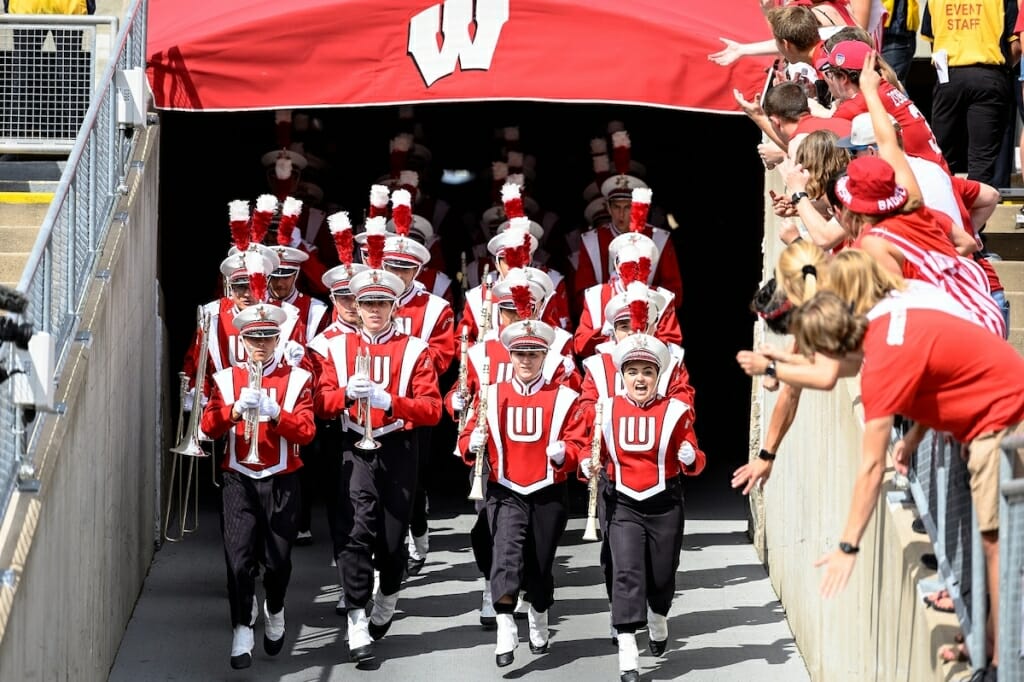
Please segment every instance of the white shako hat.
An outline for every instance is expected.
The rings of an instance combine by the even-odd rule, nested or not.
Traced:
[[[233,317],[232,323],[242,336],[265,337],[280,335],[281,325],[287,320],[287,313],[279,306],[269,304],[259,303],[244,309]]]
[[[417,214],[411,215],[410,234],[418,234],[424,244],[428,243],[433,239],[434,233],[433,227],[429,220]],[[387,232],[394,234],[398,233],[393,219],[389,219],[386,225]]]
[[[351,278],[355,275],[369,269],[366,265],[359,263],[354,263],[350,264],[342,264],[334,267],[326,271],[321,278],[322,282],[330,291],[332,295],[350,295],[351,293],[349,286]]]
[[[543,238],[545,232],[543,227],[538,223],[531,219],[527,219],[521,224],[527,226],[532,236],[538,241]],[[511,220],[505,220],[498,225],[496,232],[497,235],[508,230],[513,224]]]
[[[268,274],[281,267],[280,257],[272,247],[261,244],[256,244],[250,243],[245,252],[247,258],[254,252],[258,253],[268,260],[271,270],[268,270]],[[237,247],[233,246],[228,251],[229,257],[235,256],[241,253]]]
[[[349,289],[357,300],[396,300],[405,290],[405,283],[398,276],[383,270],[368,269],[354,275],[349,282]]]
[[[279,245],[267,247],[277,255],[279,262],[279,266],[271,273],[270,277],[282,277],[289,276],[297,272],[300,268],[302,263],[308,260],[309,256],[306,252],[292,247]]]
[[[667,369],[671,360],[671,356],[667,346],[662,342],[653,336],[638,333],[628,336],[616,344],[612,351],[613,362],[621,373],[625,364],[631,361],[644,361],[653,363],[657,366],[659,376]]]
[[[609,259],[616,272],[621,276],[621,266],[625,263],[637,263],[641,269],[649,268],[651,273],[656,272],[660,254],[656,244],[651,238],[637,232],[628,232],[620,235],[611,240],[608,247]]]
[[[632,190],[636,188],[648,188],[648,185],[642,180],[636,176],[625,174],[613,175],[605,180],[601,186],[601,193],[607,200],[618,199],[630,199],[632,196]]]
[[[548,293],[542,281],[540,281],[524,268],[515,268],[510,270],[502,280],[494,284],[492,288],[492,297],[499,307],[516,309],[521,318],[532,317],[538,305],[547,297]]]
[[[603,197],[598,197],[589,202],[584,211],[584,218],[590,226],[594,226],[598,219],[603,217],[607,223],[611,218],[610,214],[608,211],[606,202]]]
[[[386,265],[404,268],[422,267],[432,258],[428,249],[422,244],[408,237],[398,236],[390,236],[386,238],[383,254],[383,260]]]
[[[529,218],[515,218],[508,229],[500,232],[489,240],[487,247],[492,256],[500,258],[507,249],[521,249],[525,243],[525,236],[529,234],[529,256],[532,257],[539,245],[537,238],[529,231]]]
[[[505,328],[500,335],[500,341],[510,352],[517,351],[548,351],[555,340],[555,330],[549,325],[539,320],[523,320],[514,323]]]
[[[606,323],[613,326],[622,319],[632,319],[634,310],[641,303],[646,303],[646,316],[647,322],[645,329],[656,323],[667,304],[665,296],[641,282],[637,281],[628,284],[625,291],[613,296],[605,307],[604,312]]]
[[[249,282],[249,271],[255,266],[260,271],[268,274],[274,271],[279,265],[279,260],[270,248],[260,245],[252,245],[244,254],[234,247],[229,250],[229,255],[220,263],[220,270],[223,276],[231,283]],[[257,259],[262,262],[256,263],[252,262]]]

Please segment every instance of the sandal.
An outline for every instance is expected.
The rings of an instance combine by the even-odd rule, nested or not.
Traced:
[[[947,613],[955,613],[955,605],[948,591],[944,589],[937,592],[925,595],[923,599],[926,606],[940,612]]]
[[[962,634],[958,634],[955,639],[957,643],[952,645],[942,645],[938,651],[940,660],[944,663],[957,663],[969,661],[969,653]]]

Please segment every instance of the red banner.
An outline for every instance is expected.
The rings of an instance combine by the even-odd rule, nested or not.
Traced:
[[[350,0],[150,0],[147,48],[150,78],[159,108],[191,110],[236,110],[344,106],[445,101],[516,100],[637,104],[722,113],[739,113],[731,91],[736,86],[749,98],[762,88],[769,58],[745,58],[725,68],[707,60],[707,55],[721,48],[720,36],[750,42],[771,38],[769,27],[752,0]]]

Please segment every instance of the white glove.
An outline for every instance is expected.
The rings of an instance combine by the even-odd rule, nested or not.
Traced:
[[[183,410],[186,412],[191,412],[194,408],[194,398],[196,391],[195,386],[183,395]],[[207,396],[201,394],[200,399],[200,409],[204,409],[208,402]]]
[[[297,342],[290,339],[285,344],[284,349],[284,356],[288,364],[294,367],[298,367],[305,355],[305,350],[303,346]]]
[[[471,434],[469,441],[469,449],[475,452],[484,447],[488,439],[488,435],[487,431],[479,429],[474,429]]]
[[[265,394],[261,398],[259,405],[259,413],[261,417],[267,417],[272,420],[277,420],[281,413],[281,408],[269,395]]]
[[[357,375],[351,377],[346,387],[346,396],[353,401],[368,398],[371,394],[374,386],[370,379],[364,375]]]
[[[392,403],[392,395],[389,393],[379,385],[375,384],[371,384],[370,402],[372,407],[384,410],[390,410]]]
[[[683,465],[687,466],[691,466],[694,462],[696,458],[696,453],[694,447],[688,442],[684,442],[681,446],[678,453],[678,458]]]
[[[564,463],[566,450],[564,441],[559,440],[547,447],[546,452],[549,459],[554,466],[559,467]]]
[[[246,386],[241,389],[240,396],[235,402],[235,406],[240,412],[245,410],[258,408],[260,404],[262,395],[260,391]]]
[[[466,407],[466,399],[464,395],[457,391],[452,395],[452,403],[453,411],[458,412],[462,412]]]
[[[592,467],[592,463],[591,458],[588,457],[581,460],[580,465],[580,470],[582,474],[585,479],[590,480],[593,474]]]

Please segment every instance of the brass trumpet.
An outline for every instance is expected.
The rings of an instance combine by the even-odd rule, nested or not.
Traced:
[[[374,450],[380,448],[380,443],[374,439],[372,433],[373,429],[370,399],[367,397],[358,401],[358,408],[357,421],[364,432],[361,439],[355,443],[355,447],[362,450]],[[355,360],[354,376],[370,376],[371,351],[367,348],[358,350]]]
[[[256,464],[260,462],[258,454],[260,417],[258,406],[246,410],[243,416],[245,423],[244,438],[248,446],[248,453],[241,463],[246,464]],[[248,387],[262,393],[263,364],[261,361],[250,360],[248,364]]]

